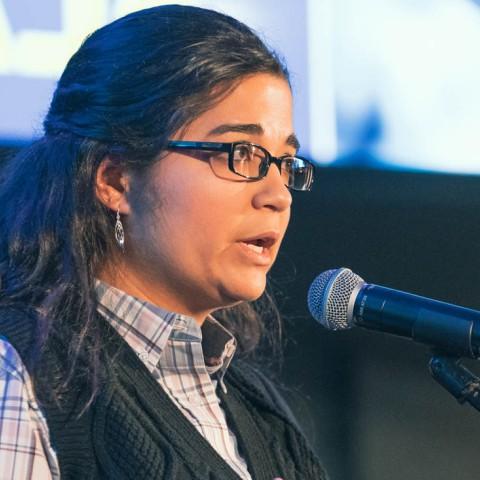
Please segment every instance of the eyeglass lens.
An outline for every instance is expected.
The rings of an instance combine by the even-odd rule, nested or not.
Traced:
[[[239,144],[235,146],[233,154],[233,168],[236,173],[247,178],[260,178],[266,175],[268,169],[267,156],[266,152],[262,149],[252,144]],[[301,190],[309,189],[312,181],[313,172],[311,166],[301,158],[293,157],[282,157],[280,172],[285,184],[289,187],[294,189]]]

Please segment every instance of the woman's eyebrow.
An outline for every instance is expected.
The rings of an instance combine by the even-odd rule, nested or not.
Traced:
[[[253,135],[260,135],[264,134],[264,130],[262,126],[258,124],[221,124],[213,129],[207,134],[208,136],[215,135],[219,135],[230,132],[236,132],[248,134]],[[292,133],[288,136],[286,140],[286,144],[293,147],[297,150],[300,148],[300,144],[296,135]]]
[[[286,143],[291,146],[295,148],[295,149],[297,152],[300,148],[300,143],[297,137],[294,133],[291,133],[287,138]]]
[[[209,132],[208,135],[217,135],[229,132],[237,132],[255,135],[260,135],[264,134],[264,130],[262,126],[258,124],[221,124]]]

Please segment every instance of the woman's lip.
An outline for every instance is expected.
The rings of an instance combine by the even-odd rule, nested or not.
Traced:
[[[269,266],[272,262],[272,250],[268,247],[259,247],[243,241],[238,242],[241,249],[242,254],[246,257],[252,261],[257,265],[262,266]],[[261,248],[261,251],[258,249]]]
[[[280,236],[279,232],[271,231],[263,232],[245,239],[239,240],[242,242],[248,244],[256,244],[256,242],[260,241],[262,246],[269,248],[273,245],[279,240]]]

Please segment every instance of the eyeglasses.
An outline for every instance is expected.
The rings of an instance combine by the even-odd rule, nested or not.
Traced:
[[[281,157],[274,157],[263,147],[252,143],[246,142],[223,143],[215,142],[175,141],[168,141],[167,149],[180,150],[189,150],[211,152],[204,160],[208,160],[214,173],[223,178],[229,178],[233,174],[251,180],[259,180],[267,175],[270,166],[273,162],[278,168],[285,185],[292,190],[303,191],[309,191],[313,183],[314,175],[314,165],[302,157],[286,155]]]

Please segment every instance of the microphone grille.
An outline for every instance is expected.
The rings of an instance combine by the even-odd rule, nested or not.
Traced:
[[[317,276],[310,286],[308,294],[308,307],[313,317],[326,328],[332,330],[340,330],[347,329],[352,327],[351,321],[348,317],[348,305],[353,292],[359,284],[364,283],[363,279],[349,269],[345,268],[339,268],[326,271]]]

